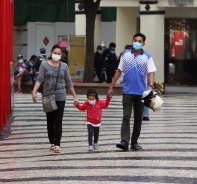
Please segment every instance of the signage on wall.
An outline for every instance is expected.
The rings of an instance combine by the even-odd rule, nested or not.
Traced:
[[[188,5],[191,4],[189,5],[194,4],[194,0],[168,0],[169,4],[172,5]]]
[[[183,45],[183,39],[180,39],[173,44],[177,45]]]

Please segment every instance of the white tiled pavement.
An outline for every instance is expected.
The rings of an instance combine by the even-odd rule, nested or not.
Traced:
[[[143,149],[140,151],[121,151],[114,146],[120,141],[120,130],[122,114],[121,96],[114,96],[108,108],[103,110],[103,119],[100,133],[99,144],[100,148],[99,151],[91,153],[87,151],[87,129],[85,123],[86,117],[86,113],[78,110],[73,106],[72,96],[68,95],[65,110],[63,122],[63,134],[61,144],[62,152],[59,154],[55,154],[49,151],[49,146],[46,129],[46,120],[45,115],[42,111],[41,103],[34,104],[31,99],[31,95],[27,94],[15,94],[15,108],[14,113],[15,119],[12,125],[12,134],[6,139],[0,141],[0,183],[45,184],[59,183],[62,184],[85,184],[89,183],[100,184],[146,183],[144,184],[157,183],[169,183],[192,184],[197,184],[197,95],[177,94],[167,94],[161,96],[164,102],[161,112],[154,112],[150,111],[150,121],[144,121],[139,142]],[[86,95],[77,96],[82,103],[85,99]],[[105,99],[104,95],[99,98]]]

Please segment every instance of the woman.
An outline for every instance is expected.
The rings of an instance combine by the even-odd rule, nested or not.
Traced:
[[[62,51],[61,47],[58,45],[54,45],[51,51],[51,59],[42,63],[39,70],[39,74],[36,81],[34,88],[32,92],[32,99],[36,104],[37,100],[36,92],[42,83],[44,82],[43,87],[43,95],[50,95],[54,93],[54,89],[55,87],[57,74],[59,65],[60,65],[59,75],[58,80],[57,89],[55,95],[56,102],[58,107],[58,109],[52,112],[46,113],[47,121],[47,123],[48,137],[51,145],[50,150],[56,152],[54,153],[58,153],[61,151],[60,148],[60,143],[62,132],[62,121],[63,115],[66,98],[65,81],[67,86],[70,90],[74,98],[74,105],[78,104],[78,100],[73,87],[67,64],[63,63],[59,61],[61,59]]]

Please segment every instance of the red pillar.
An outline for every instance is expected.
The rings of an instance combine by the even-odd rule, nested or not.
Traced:
[[[1,0],[0,3],[0,23],[1,21],[0,28],[0,35],[1,55],[1,62],[0,83],[0,131],[4,130],[3,129],[3,125],[7,123],[7,117],[9,116],[10,112],[10,62],[12,61],[13,53],[13,4],[13,0]]]

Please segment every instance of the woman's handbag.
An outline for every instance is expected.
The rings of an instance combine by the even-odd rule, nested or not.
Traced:
[[[51,95],[45,96],[42,97],[43,111],[47,113],[50,112],[54,111],[58,109],[55,99],[55,94]]]
[[[50,112],[54,111],[58,109],[55,99],[55,94],[57,87],[58,80],[59,76],[59,72],[61,63],[60,61],[57,74],[56,81],[55,89],[54,92],[55,90],[54,94],[45,96],[42,97],[43,111],[47,113]]]

